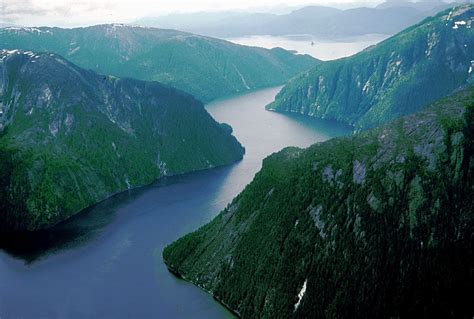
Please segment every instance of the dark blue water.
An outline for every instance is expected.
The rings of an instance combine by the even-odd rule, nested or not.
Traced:
[[[227,122],[233,126],[235,135],[246,148],[245,158],[240,162],[227,167],[163,179],[150,186],[117,195],[85,211],[50,231],[4,239],[0,243],[0,318],[177,318],[232,318],[231,314],[210,296],[194,286],[176,278],[168,272],[161,259],[161,252],[164,246],[187,232],[191,231],[210,220],[248,184],[261,166],[262,158],[286,146],[306,146],[333,136],[349,133],[347,128],[334,123],[287,116],[265,111],[263,106],[272,101],[279,88],[273,88],[213,103],[207,106],[208,111],[220,122]]]

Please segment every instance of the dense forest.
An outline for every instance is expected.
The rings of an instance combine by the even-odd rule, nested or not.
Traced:
[[[474,312],[471,297],[473,279],[474,227],[473,173],[474,167],[474,88],[470,88],[434,104],[425,110],[372,130],[349,137],[338,138],[314,145],[307,149],[288,148],[266,158],[262,169],[240,195],[211,222],[198,230],[181,238],[164,249],[163,257],[171,271],[208,291],[243,318],[298,318],[437,317],[451,318],[470,317]]]
[[[471,18],[474,14],[474,5],[466,4],[442,12],[421,22],[378,44],[350,57],[321,63],[309,71],[305,72],[289,81],[276,98],[275,102],[266,107],[271,110],[300,113],[308,116],[327,119],[334,119],[353,125],[358,129],[367,129],[421,109],[430,103],[453,92],[460,87],[473,83],[474,29],[471,28]]]
[[[0,54],[0,85],[1,89],[0,115],[0,231],[33,230],[48,227],[115,193],[153,182],[158,177],[214,167],[231,163],[242,158],[244,149],[232,135],[231,127],[217,123],[205,110],[203,104],[184,92],[156,83],[100,75],[80,68],[55,54],[2,50]]]
[[[280,48],[268,49],[242,46],[225,41],[178,31],[116,24],[69,29],[45,27],[35,28],[8,28],[0,29],[0,41],[2,48],[31,50],[39,52],[50,52],[59,54],[81,67],[93,70],[98,73],[164,83],[189,93],[204,102],[260,88],[281,85],[294,76],[316,65],[319,61],[308,55],[298,55]]]

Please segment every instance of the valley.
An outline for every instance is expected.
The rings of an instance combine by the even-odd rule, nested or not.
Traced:
[[[234,129],[234,136],[246,146],[246,153],[242,161],[226,167],[172,177],[167,177],[150,186],[122,193],[100,203],[49,230],[30,235],[20,234],[15,238],[0,237],[0,310],[2,317],[69,318],[98,317],[106,318],[153,317],[160,315],[168,317],[217,318],[233,317],[228,311],[201,290],[172,276],[162,261],[161,252],[166,244],[208,222],[220,211],[246,186],[261,167],[262,159],[288,145],[304,147],[331,137],[350,133],[350,128],[328,121],[309,121],[303,118],[287,116],[264,110],[264,106],[272,100],[278,91],[278,87],[215,102],[205,107],[217,121],[229,123]],[[29,307],[19,307],[27,299]]]
[[[474,262],[474,3],[392,0],[381,2],[308,3],[275,4],[268,0],[211,2],[126,0],[79,3],[72,0],[26,1],[5,0],[0,7],[0,319],[165,318],[472,318],[474,310],[471,300]]]

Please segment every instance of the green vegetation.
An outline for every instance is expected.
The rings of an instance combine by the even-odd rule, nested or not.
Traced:
[[[156,83],[98,75],[91,71],[84,70],[53,54],[13,51],[0,51],[0,85],[3,89],[0,98],[0,128],[5,126],[0,136],[0,231],[33,230],[49,227],[87,207],[115,193],[131,188],[151,183],[160,176],[176,174],[228,164],[242,158],[244,149],[231,134],[231,128],[214,121],[201,103],[185,93]]]
[[[1,48],[53,52],[61,55],[77,65],[99,73],[165,83],[189,93],[204,102],[251,90],[284,84],[290,78],[316,65],[318,61],[307,55],[296,55],[288,51],[278,48],[270,50],[254,47],[247,47],[220,40],[172,30],[118,25],[100,25],[91,27],[67,29],[42,27],[38,28],[8,28],[0,29],[0,38]]]
[[[170,270],[205,289],[245,318],[308,318],[471,317],[474,312],[471,299],[473,278],[474,242],[474,175],[474,88],[470,88],[430,106],[426,110],[354,136],[329,140],[306,149],[288,148],[265,159],[262,169],[240,195],[210,223],[164,248],[163,257]]]
[[[472,83],[474,66],[474,31],[471,27],[474,5],[466,4],[438,14],[421,22],[390,38],[353,56],[338,60],[321,63],[314,68],[291,80],[281,91],[274,102],[266,108],[283,112],[295,112],[320,118],[334,119],[353,125],[358,129],[366,129],[417,111],[423,108],[433,101],[452,93],[454,90]]]

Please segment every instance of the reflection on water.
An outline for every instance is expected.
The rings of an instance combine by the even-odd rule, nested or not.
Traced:
[[[115,195],[89,208],[48,230],[44,230],[33,232],[20,232],[9,234],[0,234],[0,248],[13,257],[24,260],[26,264],[30,264],[43,257],[57,253],[61,250],[74,248],[86,243],[94,239],[101,234],[104,228],[114,222],[121,207],[126,206],[137,199],[147,191],[156,187],[164,187],[169,184],[179,182],[179,179],[183,179],[186,175],[175,177],[168,177],[161,179],[152,185],[123,192]]]
[[[273,100],[279,88],[272,88],[213,103],[207,106],[208,111],[220,122],[226,122],[232,125],[236,136],[247,149],[243,160],[230,166],[187,174],[163,179],[150,186],[116,195],[90,208],[50,230],[29,234],[24,233],[0,239],[0,318],[224,318],[233,318],[232,314],[200,289],[171,275],[162,262],[161,253],[165,245],[211,220],[248,184],[261,166],[262,158],[286,146],[306,146],[333,136],[348,133],[348,128],[335,123],[288,116],[264,110],[264,106]]]
[[[280,47],[288,50],[295,51],[300,54],[308,54],[316,58],[324,61],[337,59],[355,54],[372,45],[374,45],[388,37],[387,35],[375,34],[371,34],[358,37],[354,37],[333,41],[318,39],[311,35],[275,36],[252,36],[237,38],[228,38],[227,40],[238,44],[268,48]]]

